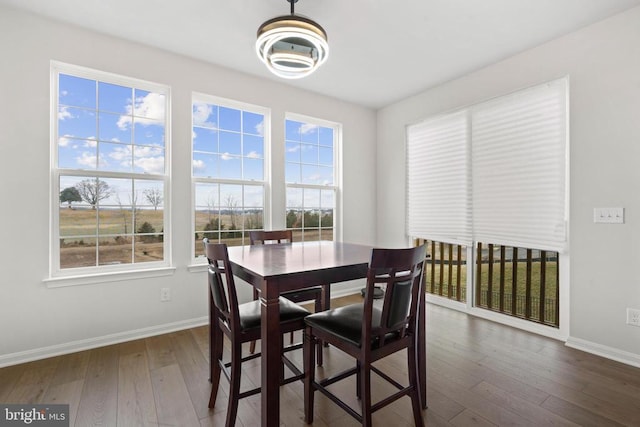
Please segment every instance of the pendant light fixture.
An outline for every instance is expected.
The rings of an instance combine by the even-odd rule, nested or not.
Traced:
[[[291,6],[291,15],[278,16],[263,23],[259,28],[257,33],[256,50],[258,56],[272,73],[280,77],[290,79],[296,79],[308,76],[327,60],[329,49],[326,32],[319,24],[308,18],[294,14],[294,4],[299,0],[287,0]]]

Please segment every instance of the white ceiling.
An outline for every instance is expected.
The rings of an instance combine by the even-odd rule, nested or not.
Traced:
[[[0,0],[0,4],[26,10],[104,33],[158,47],[253,75],[275,80],[372,108],[379,108],[433,86],[463,75],[504,58],[640,4],[640,0],[299,0],[295,12],[312,18],[327,30],[330,46],[329,59],[317,72],[302,80],[281,80],[271,75],[256,56],[254,44],[257,29],[262,22],[275,16],[288,14],[290,5],[286,0]]]

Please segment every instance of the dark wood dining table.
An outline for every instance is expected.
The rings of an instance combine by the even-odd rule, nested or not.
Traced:
[[[260,290],[261,308],[261,382],[262,386],[261,399],[261,426],[278,426],[280,422],[280,395],[279,391],[281,354],[278,298],[281,293],[321,284],[327,286],[336,283],[365,278],[371,256],[372,246],[330,241],[315,241],[253,246],[228,247],[228,251],[233,274]],[[422,405],[426,407],[425,315],[423,308],[418,317],[419,350],[417,352]],[[422,300],[419,306],[424,308],[424,293],[421,293]]]

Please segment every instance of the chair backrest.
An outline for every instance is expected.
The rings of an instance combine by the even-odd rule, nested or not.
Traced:
[[[251,245],[263,244],[278,243],[291,243],[293,234],[292,235],[292,230],[280,230],[268,231],[260,230],[256,230],[249,233]]]
[[[384,345],[386,339],[391,337],[395,339],[405,337],[416,332],[416,323],[419,298],[422,287],[422,277],[427,249],[427,244],[413,248],[401,249],[373,249],[370,265],[368,269],[364,311],[365,326],[362,333],[362,343],[377,341],[380,346]],[[374,289],[375,285],[386,285],[385,293],[380,314],[379,324],[372,324],[373,311]]]
[[[219,315],[227,324],[232,331],[239,330],[238,302],[234,279],[228,255],[227,245],[223,243],[210,243],[206,237],[203,240],[205,255],[207,258],[209,266],[208,271],[208,281],[211,292],[211,299]]]

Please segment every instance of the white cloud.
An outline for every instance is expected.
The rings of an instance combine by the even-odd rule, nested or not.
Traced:
[[[95,148],[97,145],[97,141],[94,139],[92,139],[93,137],[86,141],[83,146],[89,148]]]
[[[301,134],[305,134],[309,133],[318,128],[318,126],[313,124],[305,123],[300,126],[300,130]]]
[[[73,136],[73,135],[66,134],[66,135],[59,137],[59,144],[58,142],[59,147],[66,147],[68,146],[70,142],[70,138],[74,137]]]
[[[201,170],[205,169],[206,166],[204,161],[200,160],[193,160],[193,168],[197,170]]]
[[[164,157],[160,156],[155,157],[143,157],[135,159],[135,167],[142,169],[143,172],[148,173],[153,173],[160,174],[164,172]]]
[[[76,158],[76,161],[79,165],[94,168],[96,167],[96,162],[97,158],[95,154],[88,152],[82,152],[80,156]],[[101,166],[103,166],[107,164],[106,162],[102,161],[101,162]]]
[[[222,160],[231,160],[233,157],[227,152],[226,152],[222,154],[221,157]]]
[[[258,135],[264,136],[264,121],[262,121],[256,125],[255,128]]]
[[[300,145],[298,144],[294,145],[293,145],[286,149],[288,150],[285,151],[290,152],[296,152],[300,149]]]
[[[211,115],[213,110],[211,105],[204,103],[199,102],[195,102],[193,106],[193,124],[199,126],[203,126],[217,128],[215,121],[209,121]]]
[[[132,152],[132,147],[129,145],[125,145],[121,146],[116,146],[108,155],[112,160],[119,161],[128,160],[128,164],[130,165]]]
[[[255,151],[250,151],[252,152],[248,153],[246,157],[248,158],[257,159],[261,158],[259,154]]]
[[[136,117],[136,123],[144,125],[159,125],[158,121],[164,119],[165,115],[165,97],[161,94],[152,92],[143,97],[136,98],[134,103],[126,106],[127,115],[121,115],[117,123],[118,128],[122,130],[127,130],[133,120],[132,115]]]
[[[59,109],[58,116],[58,120],[63,121],[66,119],[74,118],[70,111],[69,113],[68,107],[61,106]]]

